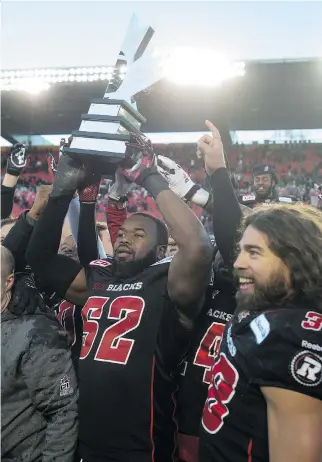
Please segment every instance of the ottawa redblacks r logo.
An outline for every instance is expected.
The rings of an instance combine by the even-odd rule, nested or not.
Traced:
[[[291,373],[294,379],[303,386],[314,387],[318,386],[322,381],[322,357],[312,352],[308,351],[302,351],[296,355],[293,359],[291,363]]]

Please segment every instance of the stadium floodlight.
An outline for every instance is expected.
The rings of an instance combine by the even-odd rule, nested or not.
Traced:
[[[210,49],[199,49],[184,47],[176,48],[171,54],[166,64],[166,77],[175,83],[182,85],[218,86],[224,81],[245,74],[245,63],[235,63],[230,61],[224,56]]]
[[[17,79],[13,82],[5,87],[5,89],[9,91],[11,90],[15,90],[27,92],[27,93],[35,95],[40,93],[40,92],[48,90],[50,87],[49,83],[45,82],[38,78],[20,78],[22,79]]]
[[[14,70],[2,71],[0,74],[0,82],[1,90],[8,91],[17,89],[22,90],[25,82],[26,84],[26,91],[28,91],[30,79],[38,79],[38,85],[40,80],[45,84],[51,83],[74,82],[94,82],[100,80],[110,80],[114,73],[116,78],[124,79],[127,66],[123,65],[118,69],[108,66],[80,68],[50,69],[36,69]],[[47,84],[43,86],[46,88]]]

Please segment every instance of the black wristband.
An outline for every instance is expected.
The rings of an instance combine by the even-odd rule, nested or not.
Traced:
[[[169,186],[165,179],[157,172],[156,172],[147,176],[144,180],[142,184],[142,185],[154,199],[156,199],[158,194],[163,191],[165,190],[169,190]]]
[[[29,215],[29,209],[25,215],[25,219],[28,223],[30,226],[34,227],[37,222],[37,220]]]
[[[8,165],[7,170],[7,172],[6,173],[12,176],[19,177],[22,172],[22,169],[18,169],[20,170],[13,168],[15,167],[9,167]]]
[[[199,185],[195,184],[188,192],[185,196],[184,198],[186,201],[190,201],[191,199],[198,190],[201,189]]]

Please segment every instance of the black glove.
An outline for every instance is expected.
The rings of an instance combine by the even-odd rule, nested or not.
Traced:
[[[12,296],[10,306],[10,312],[16,316],[20,316],[23,314],[34,314],[38,310],[48,314],[50,311],[46,305],[42,297],[39,293],[35,286],[34,282],[33,275],[29,273],[19,273],[15,275],[16,280],[13,287]]]
[[[79,160],[65,153],[63,153],[60,157],[53,186],[53,190],[50,197],[56,197],[60,196],[73,195],[77,189],[81,190],[89,185],[97,182],[97,175],[91,170],[91,166],[87,165],[86,166]]]
[[[14,176],[19,176],[26,165],[28,156],[26,152],[26,148],[24,144],[20,143],[17,143],[11,148],[7,163],[7,173]]]

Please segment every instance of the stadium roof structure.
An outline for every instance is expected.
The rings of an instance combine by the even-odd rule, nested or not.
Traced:
[[[225,142],[231,141],[229,133],[232,130],[273,130],[322,129],[322,60],[282,61],[258,61],[246,62],[245,77],[229,80],[217,87],[181,86],[165,79],[152,86],[148,91],[139,93],[136,98],[139,110],[147,120],[141,130],[147,133],[168,132],[199,132],[205,130],[204,122],[207,118],[217,125],[222,134]],[[20,91],[3,91],[2,96],[1,136],[14,143],[17,135],[67,134],[79,128],[81,114],[87,113],[91,99],[102,97],[106,91],[107,82],[103,80],[88,82],[79,81],[55,83],[46,91],[37,95],[30,95]]]

